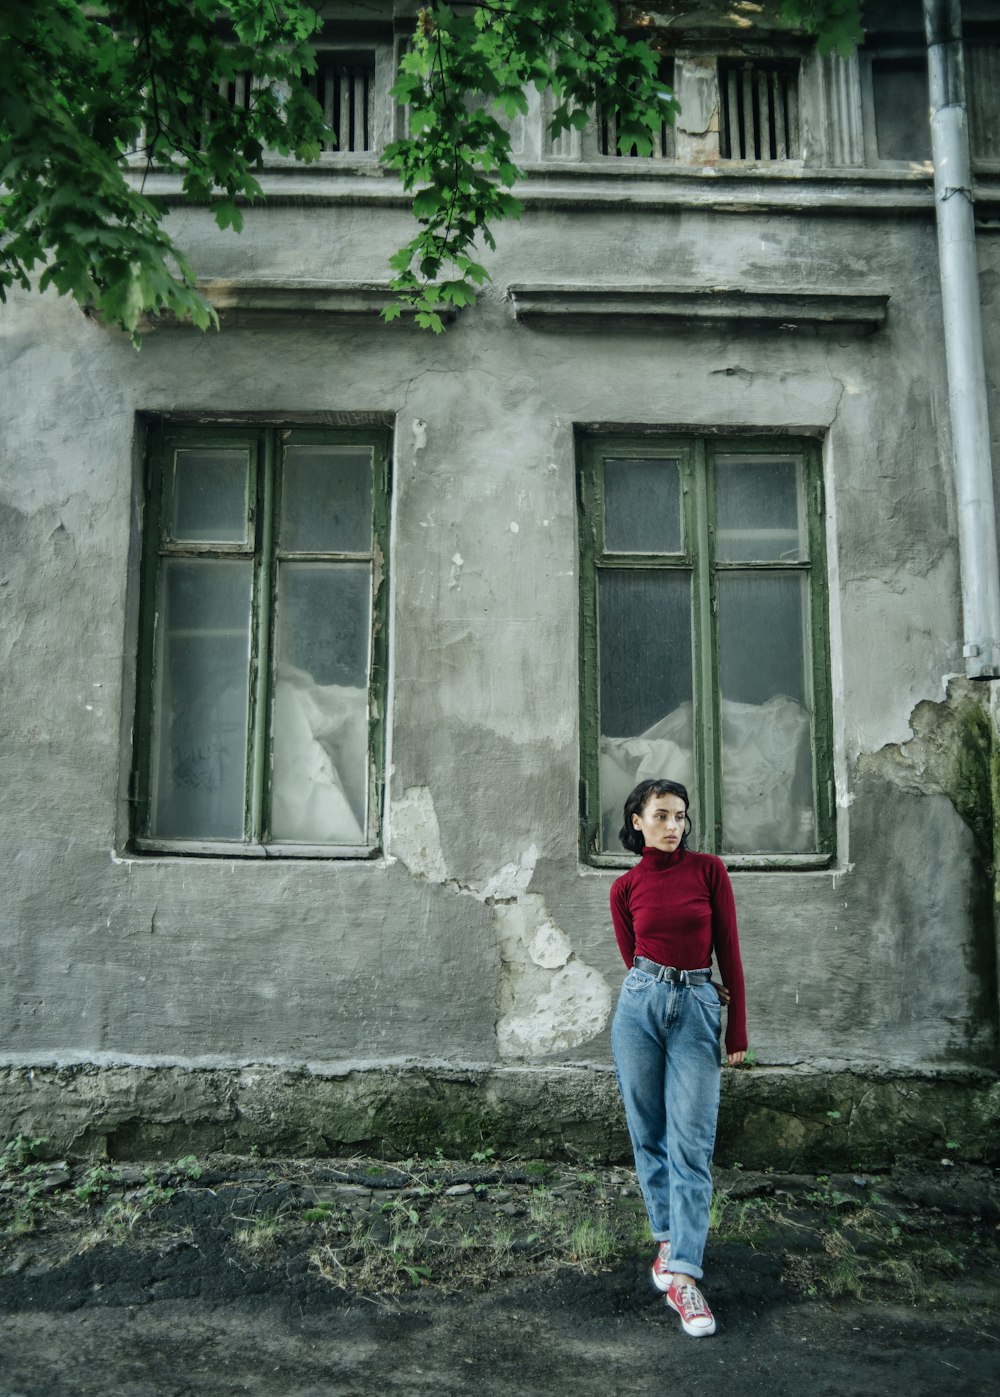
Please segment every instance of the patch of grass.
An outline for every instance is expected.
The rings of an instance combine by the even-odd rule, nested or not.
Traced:
[[[616,1234],[604,1218],[585,1215],[578,1218],[574,1224],[570,1233],[568,1247],[570,1259],[589,1265],[604,1266],[614,1259],[618,1250]]]
[[[258,1258],[274,1250],[281,1226],[281,1220],[278,1213],[268,1210],[258,1216],[239,1220],[245,1222],[245,1226],[234,1231],[233,1239],[237,1246],[250,1255]]]
[[[833,1211],[857,1207],[859,1202],[856,1197],[831,1187],[825,1187],[806,1194],[805,1201],[816,1206]],[[822,1183],[827,1184],[829,1180],[821,1179]]]
[[[6,1143],[0,1153],[0,1176],[9,1177],[22,1172],[39,1161],[47,1141],[46,1137],[29,1137],[19,1134]]]
[[[0,1198],[0,1230],[13,1237],[22,1237],[35,1231],[40,1224],[47,1200],[43,1192],[44,1179],[51,1166],[42,1161],[41,1156],[48,1139],[44,1137],[27,1137],[20,1134],[6,1143],[0,1155],[0,1177],[10,1181],[15,1185],[14,1189]]]
[[[490,1238],[490,1248],[495,1260],[501,1262],[510,1256],[514,1240],[514,1229],[512,1223],[505,1219],[496,1222],[492,1230],[492,1234]]]
[[[530,1220],[536,1224],[546,1224],[551,1222],[554,1210],[554,1202],[552,1193],[546,1186],[540,1185],[532,1190],[528,1200],[528,1212]]]
[[[588,1200],[576,1189],[561,1193],[540,1184],[522,1195],[525,1216],[520,1227],[513,1217],[486,1204],[473,1208],[453,1206],[447,1195],[438,1191],[427,1198],[408,1195],[382,1205],[377,1214],[361,1220],[326,1209],[308,1210],[322,1229],[321,1239],[309,1252],[310,1265],[336,1287],[355,1293],[392,1294],[411,1287],[431,1284],[443,1290],[484,1288],[502,1277],[531,1270],[573,1267],[592,1271],[612,1264],[634,1251],[637,1199],[620,1199],[621,1210],[602,1199]]]
[[[413,1229],[409,1222],[393,1230],[388,1245],[375,1233],[371,1221],[354,1221],[346,1235],[323,1242],[311,1250],[308,1257],[309,1263],[326,1279],[339,1288],[371,1294],[394,1294],[409,1286],[417,1286],[428,1282],[432,1275],[430,1256],[427,1250],[427,1229]]]
[[[327,1220],[335,1209],[335,1205],[331,1202],[319,1202],[303,1210],[301,1217],[305,1222],[323,1222]]]
[[[117,1180],[114,1173],[107,1165],[96,1165],[89,1169],[80,1182],[73,1190],[74,1197],[82,1204],[91,1205],[100,1201],[105,1198],[110,1186]]]
[[[773,1212],[766,1200],[753,1198],[735,1199],[726,1190],[716,1189],[712,1196],[709,1221],[710,1235],[716,1240],[722,1242],[740,1242],[753,1245],[762,1241],[768,1235],[767,1219],[773,1216]]]
[[[909,1303],[914,1303],[926,1290],[926,1281],[923,1269],[910,1257],[903,1255],[885,1255],[874,1261],[866,1267],[866,1278],[876,1284],[887,1286],[901,1293]]]
[[[863,1292],[862,1281],[854,1256],[845,1256],[836,1259],[823,1276],[823,1288],[831,1298],[842,1298],[848,1296],[860,1298]]]

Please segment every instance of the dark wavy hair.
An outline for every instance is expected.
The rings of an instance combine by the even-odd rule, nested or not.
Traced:
[[[683,784],[667,779],[650,779],[641,782],[631,791],[625,802],[623,816],[623,825],[619,833],[620,842],[630,853],[641,854],[645,844],[644,835],[632,825],[632,816],[641,814],[651,796],[674,795],[684,802],[687,827],[679,847],[686,850],[688,837],[691,832],[691,823],[688,808],[690,803],[687,789]]]

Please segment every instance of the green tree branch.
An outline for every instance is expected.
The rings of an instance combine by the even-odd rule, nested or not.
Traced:
[[[142,316],[170,313],[204,328],[217,323],[214,310],[198,291],[194,268],[163,227],[163,207],[142,193],[142,169],[174,172],[188,200],[211,203],[219,228],[242,228],[244,207],[263,193],[257,178],[267,150],[314,161],[334,137],[305,81],[317,69],[314,40],[322,21],[311,0],[118,0],[114,4],[72,0],[0,0],[0,46],[6,77],[0,88],[0,300],[11,286],[56,290],[137,338]],[[658,56],[649,45],[619,32],[612,0],[475,0],[465,4],[431,3],[418,13],[412,44],[403,58],[392,96],[407,111],[408,131],[383,156],[412,197],[418,232],[391,260],[398,300],[384,312],[391,319],[409,305],[420,325],[439,332],[442,307],[469,305],[488,278],[478,247],[495,248],[494,227],[522,210],[512,190],[520,178],[506,123],[528,111],[527,89],[545,94],[550,136],[586,127],[595,106],[618,119],[619,149],[647,154],[663,123],[674,120],[678,103],[658,77]],[[846,49],[860,40],[860,0],[784,0],[782,19],[815,35],[821,49]],[[246,105],[230,101],[229,89],[246,75],[252,88]]]

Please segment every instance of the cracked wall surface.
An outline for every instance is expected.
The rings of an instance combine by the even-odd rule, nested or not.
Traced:
[[[400,800],[393,803],[393,852],[414,876],[450,886],[457,895],[470,896],[492,908],[501,972],[499,1015],[496,1027],[498,1055],[505,1060],[540,1058],[580,1046],[600,1033],[609,1019],[612,996],[606,978],[575,954],[570,938],[552,919],[541,895],[528,892],[539,853],[533,844],[516,863],[508,863],[479,887],[447,879],[437,819],[429,789],[423,788],[406,790]]]
[[[5,893],[0,910],[0,1060],[22,1066],[86,1062],[349,1071],[395,1064],[607,1070],[609,1019],[623,971],[607,912],[612,871],[579,860],[578,554],[575,433],[579,426],[731,432],[779,428],[821,440],[824,460],[838,822],[836,859],[827,870],[733,872],[747,968],[749,1037],[761,1063],[806,1070],[919,1072],[996,1063],[994,926],[969,764],[961,777],[947,767],[974,696],[946,684],[961,667],[960,599],[943,370],[933,219],[912,208],[871,219],[860,209],[652,206],[639,179],[609,208],[582,175],[565,201],[536,202],[521,224],[504,229],[481,303],[440,337],[345,321],[246,324],[211,337],[158,328],[139,353],[56,298],[14,295],[0,320],[5,447],[0,476],[0,746]],[[124,851],[136,649],[137,534],[142,487],[140,413],[380,414],[394,421],[388,750],[383,855],[369,861],[238,861],[131,856]],[[876,334],[757,332],[740,326],[537,330],[517,323],[504,296],[508,283],[543,283],[877,289],[889,293],[888,321]],[[169,220],[204,276],[303,277],[380,280],[388,256],[410,233],[404,210],[373,202],[362,183],[331,189],[329,208],[288,201],[254,209],[239,241],[207,231],[203,211],[173,212]],[[1000,284],[1000,251],[983,248],[988,295]],[[999,331],[987,325],[992,367],[1000,363]]]

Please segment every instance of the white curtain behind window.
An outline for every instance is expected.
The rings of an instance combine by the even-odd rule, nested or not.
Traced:
[[[364,844],[368,738],[367,692],[361,688],[338,685],[318,685],[306,671],[284,662],[278,666],[273,715],[274,771],[272,789],[271,831],[273,839],[289,842],[354,845]]]
[[[808,770],[810,725],[808,711],[793,699],[778,695],[759,705],[722,700],[724,842],[726,849],[739,852],[795,852],[813,848],[812,803],[803,805],[802,772]],[[632,788],[644,779],[664,778],[681,782],[697,798],[694,780],[692,703],[686,702],[635,738],[601,737],[600,770],[604,848],[617,849],[623,804]]]

